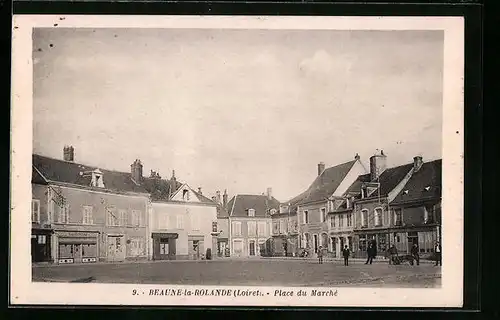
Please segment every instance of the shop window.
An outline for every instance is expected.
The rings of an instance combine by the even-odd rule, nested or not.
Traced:
[[[38,235],[38,244],[46,244],[46,235]]]
[[[82,257],[97,257],[97,245],[95,244],[83,244],[82,247]]]
[[[160,241],[160,254],[165,255],[169,253],[169,246],[168,239],[166,238],[161,238]]]
[[[34,199],[32,199],[31,215],[31,219],[33,223],[40,223],[40,200]]]

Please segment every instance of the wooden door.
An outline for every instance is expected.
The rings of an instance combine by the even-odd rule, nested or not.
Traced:
[[[124,261],[125,259],[125,249],[124,236],[108,236],[108,261]]]
[[[249,243],[249,255],[251,256],[255,256],[255,241],[251,240]]]

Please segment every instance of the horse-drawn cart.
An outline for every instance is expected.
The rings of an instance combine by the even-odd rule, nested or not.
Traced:
[[[415,261],[415,258],[411,255],[393,255],[390,259],[392,260],[392,264],[396,265],[400,265],[405,263],[407,262],[411,265],[413,266]]]

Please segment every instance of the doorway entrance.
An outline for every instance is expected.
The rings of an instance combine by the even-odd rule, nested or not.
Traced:
[[[408,237],[407,235],[408,241],[408,246],[407,251],[408,253],[411,252],[411,249],[415,243],[418,247],[418,233],[416,232],[408,232]]]
[[[255,240],[250,240],[249,243],[249,256],[255,256],[256,252]]]
[[[175,260],[176,256],[176,244],[177,234],[161,233],[152,233],[153,241],[153,260]]]
[[[107,254],[108,258],[108,261],[118,262],[126,260],[125,259],[125,249],[124,236],[122,235],[111,235],[113,236],[108,235],[107,240],[108,246],[108,250]],[[81,248],[77,248],[80,250],[81,252]],[[76,257],[75,260],[76,262]]]
[[[318,235],[315,234],[313,237],[314,241],[313,239],[314,243],[314,253],[317,253],[318,251]]]
[[[51,248],[50,244],[51,238],[50,234],[33,234],[31,237],[31,252],[32,262],[47,262],[51,260]]]

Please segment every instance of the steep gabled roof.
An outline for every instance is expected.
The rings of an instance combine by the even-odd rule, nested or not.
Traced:
[[[414,173],[402,190],[391,203],[393,204],[430,199],[438,199],[441,197],[442,177],[442,159],[432,161],[423,163],[419,170]]]
[[[269,210],[274,209],[279,210],[280,202],[273,197],[270,199],[265,195],[244,195],[240,194],[233,197],[228,203],[229,217],[248,217],[248,209],[255,209],[255,217],[270,217]]]
[[[98,169],[102,172],[103,180],[105,186],[104,190],[123,192],[147,193],[146,189],[132,180],[130,173],[103,169],[93,166],[85,165],[73,162],[65,161],[34,154],[32,156],[32,165],[42,174],[44,178],[50,181],[65,183],[90,188],[90,177],[84,173],[86,173]]]
[[[353,160],[348,162],[331,167],[324,170],[313,182],[306,191],[295,197],[288,202],[293,206],[300,205],[307,203],[321,200],[325,200],[333,194],[353,167],[357,160]]]
[[[380,196],[387,196],[405,177],[410,171],[413,167],[413,163],[409,163],[411,164],[407,164],[391,168],[386,169],[379,177],[378,181],[374,181],[380,183]],[[377,195],[378,197],[378,192]]]

